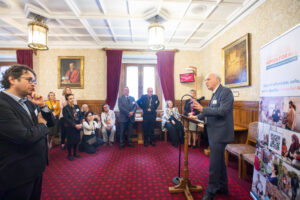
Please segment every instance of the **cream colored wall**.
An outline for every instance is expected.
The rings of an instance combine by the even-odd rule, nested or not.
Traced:
[[[58,56],[84,56],[84,89],[71,89],[77,99],[86,100],[106,100],[106,56],[105,51],[101,50],[93,49],[51,49],[47,51],[38,51],[38,54],[33,58],[34,66],[34,70],[36,71],[38,84],[37,88],[38,92],[42,94],[46,98],[49,91],[54,91],[59,99],[62,93],[62,89],[58,89]]]
[[[300,23],[300,0],[268,0],[255,10],[223,34],[217,39],[202,50],[200,52],[200,59],[199,68],[202,73],[202,76],[210,72],[214,72],[222,75],[221,53],[221,49],[247,33],[251,33],[250,45],[251,49],[250,53],[251,57],[251,62],[250,75],[251,85],[248,87],[244,87],[233,89],[233,91],[239,91],[239,97],[235,97],[235,100],[259,100],[260,78],[260,57],[259,53],[260,47],[296,25],[296,24]],[[211,92],[207,90],[204,83],[199,91],[207,97],[211,97]]]
[[[175,53],[174,64],[174,75],[175,95],[175,99],[177,100],[181,99],[183,95],[188,93],[190,89],[195,88],[195,83],[180,83],[179,73],[180,74],[184,73],[188,73],[192,72],[185,69],[190,66],[200,67],[201,61],[200,57],[200,53],[197,51],[180,51]],[[199,74],[197,78],[198,82],[198,92],[201,85],[201,72],[199,77]],[[200,95],[202,94],[198,94],[198,96]]]
[[[211,92],[206,89],[204,82],[204,76],[211,71],[222,75],[221,54],[221,49],[235,40],[239,38],[247,33],[251,34],[250,44],[251,48],[251,67],[250,71],[251,79],[251,85],[247,87],[232,89],[240,93],[239,97],[235,97],[236,100],[259,100],[260,77],[259,52],[260,47],[291,28],[300,22],[300,4],[298,0],[268,0],[235,25],[206,47],[200,51],[180,51],[175,53],[174,70],[175,92],[175,99],[180,99],[182,95],[188,93],[189,89],[194,88],[194,83],[180,83],[179,74],[188,72],[185,68],[189,66],[194,66],[198,67],[198,97],[204,95],[207,99],[211,96]],[[73,93],[75,94],[77,99],[98,100],[102,100],[106,99],[106,56],[105,51],[93,49],[51,49],[47,51],[39,51],[38,55],[34,56],[34,68],[38,75],[38,90],[41,94],[46,96],[49,91],[54,91],[60,96],[62,90],[57,88],[57,68],[58,56],[84,56],[84,89],[73,89]]]

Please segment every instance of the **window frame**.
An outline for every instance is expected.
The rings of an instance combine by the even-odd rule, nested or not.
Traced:
[[[160,102],[160,104],[158,108],[158,110],[161,110],[162,108],[162,92],[159,77],[158,78],[157,66],[156,64],[148,63],[123,63],[121,69],[121,73],[119,89],[119,97],[120,95],[121,97],[123,88],[126,86],[127,79],[126,75],[127,69],[127,67],[134,66],[138,67],[138,97],[140,98],[143,93],[143,75],[144,67],[150,67],[150,66],[154,67],[155,77],[155,94],[157,95]],[[140,107],[137,108],[140,110]],[[138,100],[137,98],[136,101]]]

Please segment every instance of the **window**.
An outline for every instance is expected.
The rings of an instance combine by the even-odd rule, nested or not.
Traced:
[[[124,87],[124,86],[128,86],[130,94],[130,96],[133,96],[137,101],[143,94],[147,94],[147,89],[150,87],[154,88],[153,89],[153,93],[157,95],[161,103],[158,109],[162,109],[162,98],[159,80],[155,64],[123,64],[122,67],[121,77],[120,81],[119,96],[122,95],[122,91]]]
[[[130,94],[130,96],[132,96],[137,100],[139,96],[138,85],[138,67],[136,66],[128,66],[126,69],[126,86],[130,87],[129,88]]]

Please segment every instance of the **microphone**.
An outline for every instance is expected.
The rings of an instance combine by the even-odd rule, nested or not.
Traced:
[[[199,103],[201,103],[199,102],[205,99],[205,96],[203,96],[195,100],[198,102]],[[193,101],[188,102],[191,104],[192,102]]]
[[[199,98],[198,97],[197,102],[201,103],[200,102],[200,101],[205,100],[205,96],[203,96]]]

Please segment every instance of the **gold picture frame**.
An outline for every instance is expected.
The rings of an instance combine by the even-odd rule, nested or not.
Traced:
[[[84,57],[82,56],[59,56],[58,59],[58,88],[63,88],[67,87],[72,88],[84,88]]]
[[[223,77],[224,85],[231,88],[237,87],[248,86],[250,85],[250,77],[249,70],[250,66],[249,51],[249,39],[250,35],[248,32],[247,34],[238,39],[230,44],[222,48],[222,59],[223,73]]]

